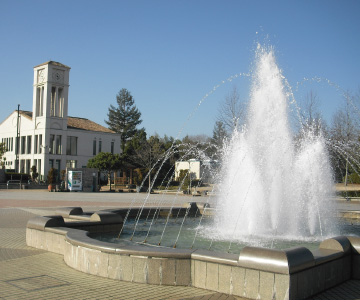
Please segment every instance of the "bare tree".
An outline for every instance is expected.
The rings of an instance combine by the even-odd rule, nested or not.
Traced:
[[[232,91],[225,97],[224,102],[222,102],[218,110],[218,116],[216,121],[220,122],[223,124],[227,134],[231,134],[235,128],[237,128],[243,124],[245,119],[245,115],[246,107],[245,103],[241,102],[239,94],[237,90],[236,86],[234,86]]]
[[[348,178],[349,168],[351,165],[353,168],[358,164],[353,162],[358,160],[357,155],[354,151],[358,144],[360,131],[357,112],[354,108],[355,102],[355,98],[348,91],[344,95],[344,106],[338,109],[334,115],[332,121],[332,125],[330,133],[332,143],[340,149],[341,149],[340,155],[345,161],[345,177],[344,182],[346,186],[348,182]]]
[[[321,134],[325,134],[327,130],[327,126],[319,110],[320,101],[316,93],[312,91],[310,91],[303,100],[300,104],[300,127],[301,125],[300,132],[300,136],[309,132],[310,131],[317,136]]]

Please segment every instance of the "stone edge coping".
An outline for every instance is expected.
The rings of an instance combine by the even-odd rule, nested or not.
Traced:
[[[53,216],[37,217],[33,218],[28,221],[27,228],[64,234],[67,241],[74,245],[91,248],[110,253],[118,253],[124,255],[137,255],[142,256],[200,260],[210,262],[232,265],[258,270],[266,271],[283,274],[293,274],[312,267],[321,264],[334,260],[353,253],[359,255],[360,253],[360,238],[353,236],[349,237],[341,236],[336,237],[325,240],[321,243],[318,250],[312,251],[304,247],[298,247],[282,250],[251,247],[247,246],[240,252],[240,256],[226,253],[220,253],[203,250],[177,249],[143,245],[119,246],[109,243],[92,239],[87,231],[66,227],[70,225],[76,226],[114,224],[122,220],[122,216],[111,211],[111,210],[97,212],[91,215],[92,222],[83,222],[65,223],[63,217],[59,216]]]
[[[192,253],[191,257],[194,261],[195,260],[218,263],[228,265],[237,266],[238,264],[238,254],[226,253],[222,253],[213,251],[197,249]]]

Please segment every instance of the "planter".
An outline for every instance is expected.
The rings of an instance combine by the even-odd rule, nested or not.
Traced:
[[[55,191],[56,185],[54,184],[49,184],[48,187],[48,191],[51,192]]]

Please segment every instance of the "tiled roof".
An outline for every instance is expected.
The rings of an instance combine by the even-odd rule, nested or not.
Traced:
[[[115,133],[115,132],[105,127],[85,118],[73,117],[68,117],[68,121],[67,125],[68,129],[74,129],[92,131],[102,132],[111,133]],[[32,118],[33,113],[29,111],[25,111],[21,110],[20,113],[22,115],[29,119],[33,119]],[[17,112],[17,110],[14,111]]]
[[[69,128],[85,130],[94,131],[111,133],[115,133],[115,132],[109,129],[90,120],[84,118],[72,117],[68,117],[68,121],[67,126]]]

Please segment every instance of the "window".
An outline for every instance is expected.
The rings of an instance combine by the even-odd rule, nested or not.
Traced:
[[[40,134],[39,137],[39,141],[38,146],[39,146],[38,150],[40,150],[37,152],[42,153],[42,134]]]
[[[63,107],[64,103],[63,92],[63,88],[56,87],[52,87],[51,92],[51,97],[50,116],[61,117],[63,117]]]
[[[103,141],[99,140],[99,148],[97,149],[99,149],[98,153],[102,152],[102,142]]]
[[[36,116],[43,116],[43,105],[44,91],[44,87],[38,87],[36,93]]]
[[[25,173],[25,161],[26,160],[22,159],[20,161],[20,173]]]
[[[77,168],[77,161],[75,160],[67,160],[66,163],[66,168]]]
[[[111,154],[114,154],[114,141],[112,141],[111,144]]]
[[[27,136],[27,140],[26,151],[27,154],[31,154],[31,146],[32,136]]]
[[[35,135],[34,138],[34,154],[37,154],[38,152],[38,145],[39,147],[38,140],[39,136],[37,135]]]
[[[62,154],[61,136],[62,135],[58,135],[56,136],[55,147],[55,154]]]
[[[50,135],[49,149],[49,153],[51,154],[55,153],[55,135],[51,134]]]
[[[94,140],[93,143],[93,155],[96,155],[96,140]]]
[[[56,89],[57,88],[53,87],[51,89],[51,101],[50,112],[50,116],[55,116],[56,96]]]
[[[41,159],[38,159],[37,164],[37,171],[39,175],[39,179],[40,178],[41,170]]]
[[[28,159],[26,161],[26,173],[29,174],[30,174],[31,170],[31,161],[32,160]]]
[[[22,136],[21,139],[21,154],[25,154],[26,139],[26,136]]]
[[[72,136],[68,136],[67,139],[67,145],[66,154],[69,155],[77,155],[77,139],[79,138]]]
[[[19,149],[20,137],[16,137],[15,140],[15,154],[19,154]]]

